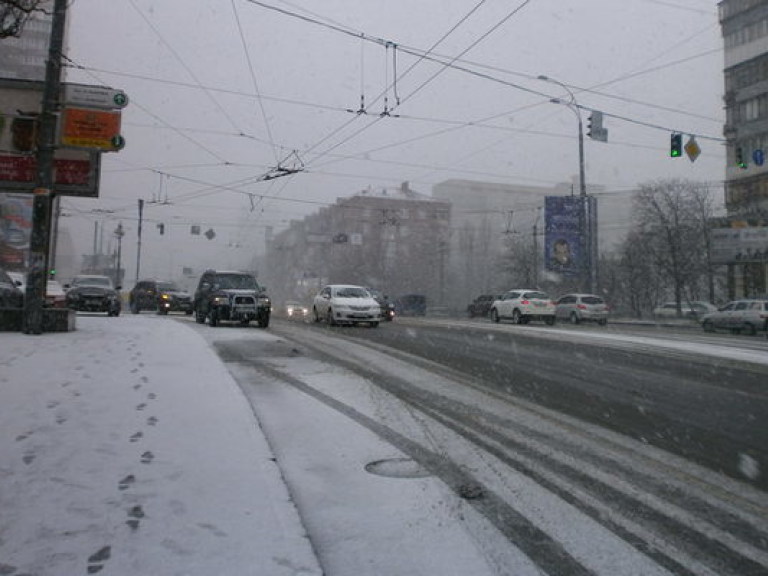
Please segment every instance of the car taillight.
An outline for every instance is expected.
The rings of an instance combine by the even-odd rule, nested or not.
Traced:
[[[521,304],[523,305],[527,305],[531,302],[527,300],[521,300]]]
[[[583,304],[579,304],[578,303],[577,308],[581,310],[586,310],[587,308],[587,306]]]

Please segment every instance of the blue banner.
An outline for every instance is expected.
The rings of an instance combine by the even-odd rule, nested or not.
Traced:
[[[569,276],[579,275],[584,268],[584,264],[581,237],[581,222],[584,215],[582,209],[584,198],[577,196],[548,196],[545,200],[545,268],[550,271]]]

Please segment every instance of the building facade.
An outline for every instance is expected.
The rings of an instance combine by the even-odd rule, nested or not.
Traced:
[[[367,190],[348,198],[343,198],[300,221],[293,221],[287,229],[275,234],[267,243],[265,262],[265,281],[273,294],[285,300],[294,299],[307,301],[326,283],[344,283],[362,285],[380,290],[392,298],[413,293],[426,295],[430,306],[439,306],[446,297],[446,276],[450,212],[450,205],[411,190],[406,182],[397,190]]]
[[[768,150],[768,0],[725,0],[719,3],[719,15],[724,43],[724,68],[726,123],[724,128],[727,150],[725,193],[727,216],[715,232],[717,261],[728,266],[728,298],[768,295],[768,169],[764,157]]]

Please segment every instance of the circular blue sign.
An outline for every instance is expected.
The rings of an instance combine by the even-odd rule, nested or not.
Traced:
[[[765,160],[764,153],[762,149],[757,149],[753,151],[753,159],[754,163],[758,166],[762,166]]]

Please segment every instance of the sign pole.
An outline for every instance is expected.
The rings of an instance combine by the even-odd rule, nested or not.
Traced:
[[[55,0],[53,14],[39,131],[39,139],[37,147],[37,187],[34,192],[32,214],[33,218],[30,239],[30,254],[24,308],[23,332],[27,334],[41,334],[43,326],[43,300],[45,292],[50,235],[50,212],[53,183],[53,163],[55,146],[56,120],[55,113],[58,107],[61,78],[61,58],[65,32],[67,0]]]

